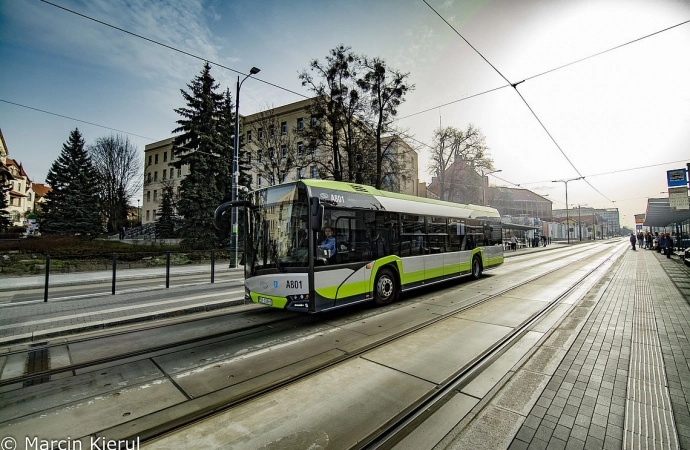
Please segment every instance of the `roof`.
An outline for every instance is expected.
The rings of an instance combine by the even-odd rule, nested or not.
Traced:
[[[540,229],[540,227],[536,226],[529,226],[520,224],[510,223],[502,223],[502,228],[504,229],[521,230],[533,230]]]
[[[43,196],[49,192],[53,189],[43,184],[37,183],[32,183],[31,188],[32,186],[32,189],[37,195],[42,197]]]
[[[471,216],[476,218],[479,214],[483,217],[500,217],[497,209],[489,207],[467,204],[461,204],[397,193],[379,190],[374,187],[352,183],[327,180],[303,179],[300,181],[309,186],[335,190],[357,194],[371,195],[377,197],[386,210],[395,211],[403,206],[399,201],[410,201],[423,204],[440,206],[444,208],[435,208],[429,207],[429,215],[435,215],[431,210],[436,210],[438,216],[454,216],[444,209],[446,208],[471,210],[477,212]]]
[[[523,188],[514,188],[502,186],[491,186],[487,189],[502,193],[506,193],[510,195],[510,201],[540,201],[552,203],[552,201],[546,198],[527,189]]]
[[[674,223],[681,223],[690,219],[690,209],[686,210],[681,210],[675,211],[670,209],[669,200],[668,198],[650,198],[648,201],[646,215],[643,226],[664,227]]]

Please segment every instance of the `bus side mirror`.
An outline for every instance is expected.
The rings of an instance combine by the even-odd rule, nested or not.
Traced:
[[[312,231],[320,231],[322,227],[322,224],[324,208],[320,201],[320,199],[313,196],[310,200],[311,204],[310,227]]]
[[[214,224],[217,229],[221,230],[223,229],[222,218],[225,213],[228,209],[240,207],[251,207],[251,203],[245,200],[238,200],[224,203],[219,206],[215,211],[214,216]]]

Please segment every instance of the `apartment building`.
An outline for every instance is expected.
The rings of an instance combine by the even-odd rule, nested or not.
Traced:
[[[22,164],[8,157],[9,151],[0,129],[0,182],[8,183],[9,189],[7,195],[7,207],[12,225],[19,226],[25,224],[26,216],[33,211],[33,203],[35,195],[32,189],[32,183],[24,169]]]
[[[172,150],[173,137],[144,146],[145,147],[144,158],[144,168],[143,201],[141,209],[141,222],[144,224],[155,222],[163,188],[167,186],[172,186],[175,193],[179,193],[180,182],[189,172],[189,167],[185,165],[180,168],[175,168],[170,164],[175,160],[175,156]]]
[[[316,125],[315,118],[310,116],[309,110],[312,100],[308,99],[273,108],[240,118],[240,132],[244,142],[243,152],[250,152],[251,173],[251,188],[256,189],[303,178],[320,178],[324,176],[315,160],[324,150],[309,143],[305,131],[308,127]],[[175,169],[170,165],[173,160],[172,145],[174,138],[169,138],[145,146],[145,162],[142,213],[142,224],[155,222],[160,203],[161,191],[165,185],[172,183],[176,192],[179,192],[180,181],[189,173],[189,168],[184,166],[180,169]],[[383,141],[391,157],[402,159],[403,172],[390,170],[384,177],[384,189],[418,196],[419,188],[418,165],[418,154],[399,136],[386,137]]]

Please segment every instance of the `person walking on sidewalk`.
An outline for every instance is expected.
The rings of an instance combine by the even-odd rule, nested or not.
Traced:
[[[632,250],[636,250],[636,241],[637,241],[636,237],[632,232],[630,235],[630,242],[632,246]]]

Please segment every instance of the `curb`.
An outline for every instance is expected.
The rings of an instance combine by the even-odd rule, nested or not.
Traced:
[[[223,302],[212,304],[188,306],[175,310],[163,313],[143,313],[138,315],[106,320],[96,321],[75,326],[67,326],[56,328],[43,330],[0,338],[0,346],[5,346],[26,343],[31,343],[46,339],[71,335],[86,332],[102,330],[123,325],[156,320],[213,311],[237,306],[241,306],[246,304],[244,299],[240,300],[224,301]]]

